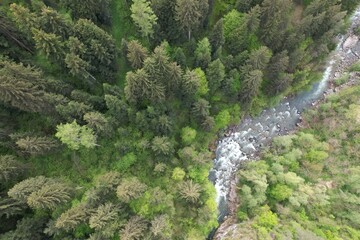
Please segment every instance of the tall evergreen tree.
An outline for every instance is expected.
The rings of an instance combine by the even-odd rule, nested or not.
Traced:
[[[223,19],[221,18],[215,25],[211,33],[210,32],[209,40],[212,48],[212,52],[214,52],[218,49],[224,45],[225,41],[224,33],[223,28]]]
[[[143,67],[143,64],[145,60],[148,56],[148,52],[146,48],[141,45],[137,40],[133,40],[129,42],[128,41],[127,48],[128,52],[127,57],[132,66],[132,67],[137,69]]]
[[[33,28],[32,30],[33,36],[36,46],[37,49],[41,51],[49,58],[55,58],[56,60],[60,60],[63,56],[64,53],[63,44],[60,37],[52,33],[47,33],[42,30],[40,30]]]
[[[213,93],[221,86],[221,82],[224,80],[225,76],[225,68],[220,59],[216,59],[216,60],[210,63],[208,68],[206,70],[206,76],[209,82],[209,86],[212,93]]]
[[[27,137],[20,138],[16,140],[16,144],[19,149],[24,152],[33,155],[40,155],[45,153],[56,147],[57,145],[56,141],[54,141],[54,139],[47,137],[25,136]]]
[[[191,37],[191,32],[199,26],[200,22],[201,13],[200,9],[200,5],[198,0],[176,0],[176,9],[175,7],[176,14],[176,18],[179,22],[182,28],[186,30],[188,33],[188,38],[190,41]]]
[[[208,65],[211,61],[211,47],[208,38],[203,38],[202,40],[198,42],[197,47],[195,51],[196,65],[202,68],[202,69],[206,69]]]
[[[262,82],[263,74],[260,70],[253,70],[246,74],[246,75],[242,84],[242,87],[239,95],[240,99],[243,103],[250,104],[253,99],[257,94],[260,88]]]

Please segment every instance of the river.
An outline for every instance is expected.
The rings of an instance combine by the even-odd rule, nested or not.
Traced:
[[[279,103],[276,107],[264,110],[258,117],[252,118],[246,118],[226,137],[218,141],[216,152],[216,158],[214,161],[214,166],[209,175],[209,179],[214,182],[217,193],[217,201],[219,212],[219,222],[223,222],[224,218],[228,215],[232,213],[231,204],[235,204],[236,193],[235,188],[236,183],[235,179],[235,175],[241,164],[245,161],[254,159],[256,154],[264,147],[268,145],[274,137],[287,134],[296,128],[301,121],[301,113],[306,109],[312,106],[326,94],[333,90],[328,87],[329,81],[342,75],[346,68],[359,59],[360,51],[360,42],[358,37],[353,34],[353,29],[360,25],[360,6],[349,20],[353,23],[346,34],[338,37],[338,44],[336,48],[330,55],[321,80],[313,85],[311,90],[302,92],[292,98],[285,99]]]

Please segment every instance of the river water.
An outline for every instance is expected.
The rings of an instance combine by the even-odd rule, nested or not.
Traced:
[[[301,113],[323,97],[328,88],[328,82],[343,73],[345,68],[358,59],[358,53],[360,53],[360,43],[358,37],[352,34],[352,29],[360,24],[360,6],[351,18],[352,25],[346,35],[339,37],[338,45],[329,58],[326,68],[323,73],[322,80],[312,85],[311,90],[302,92],[293,98],[285,99],[273,108],[265,110],[257,117],[244,119],[229,136],[219,140],[216,151],[216,158],[214,161],[214,166],[209,175],[209,179],[214,182],[217,193],[217,203],[220,214],[218,220],[221,222],[228,213],[228,198],[230,190],[235,174],[243,161],[253,159],[255,154],[264,147],[268,145],[274,137],[287,134],[290,131],[295,129],[297,125],[301,120]]]

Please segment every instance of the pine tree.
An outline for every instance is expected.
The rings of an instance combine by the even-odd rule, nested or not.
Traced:
[[[146,48],[141,45],[137,40],[133,40],[129,42],[128,41],[127,50],[128,52],[127,57],[132,66],[132,67],[137,69],[143,67],[143,64],[145,60],[148,56],[148,52]]]
[[[259,70],[254,70],[246,74],[246,75],[242,85],[242,88],[239,96],[241,101],[244,103],[250,104],[253,99],[257,94],[259,90],[262,81],[263,75],[263,73]]]
[[[191,111],[194,116],[199,119],[203,119],[208,116],[209,116],[210,112],[210,105],[208,101],[204,99],[198,99],[193,105],[193,106]]]
[[[84,78],[87,78],[92,75],[89,73],[87,69],[90,67],[89,63],[80,58],[80,56],[72,53],[69,53],[68,55],[67,53],[64,60],[67,67],[70,71],[70,73],[74,76],[80,76]]]
[[[76,37],[70,36],[67,42],[66,41],[66,45],[70,51],[70,53],[75,55],[79,55],[79,56],[85,53],[87,49],[86,48],[84,44]]]
[[[28,197],[34,192],[35,192],[41,189],[41,187],[45,185],[46,184],[53,182],[53,180],[46,178],[42,176],[37,176],[39,177],[29,178],[18,183],[9,190],[8,193],[9,196],[14,199],[22,202],[26,202]]]
[[[200,86],[200,78],[197,73],[193,70],[191,71],[188,69],[187,69],[183,76],[182,81],[182,87],[187,96],[193,97],[198,90]]]
[[[33,155],[41,155],[49,151],[57,146],[57,142],[51,138],[47,137],[33,137],[28,136],[21,138],[17,139],[16,144],[19,149],[24,152]]]
[[[208,80],[210,89],[213,94],[221,85],[221,84],[225,77],[225,68],[223,64],[220,59],[216,59],[216,60],[210,63],[208,68],[206,70],[206,76]]]
[[[38,112],[42,111],[45,106],[44,99],[44,92],[40,86],[46,81],[42,77],[42,73],[35,69],[30,67],[26,67],[22,64],[18,64],[8,61],[0,60],[0,101],[10,105],[24,111],[33,112]]]
[[[146,0],[134,0],[132,5],[130,9],[132,13],[131,16],[136,25],[139,27],[141,32],[144,37],[148,37],[153,35],[154,32],[153,27],[156,24],[157,18],[150,6],[150,2]]]
[[[176,6],[175,10],[176,14],[176,20],[180,22],[181,27],[187,31],[188,33],[188,38],[190,41],[191,37],[191,32],[199,26],[200,22],[201,14],[200,9],[200,5],[198,0],[176,0]]]
[[[152,141],[151,148],[156,155],[169,155],[172,153],[173,153],[174,148],[173,147],[171,141],[168,137],[154,137],[154,138]]]
[[[119,186],[117,188],[117,195],[120,200],[126,203],[127,203],[132,200],[138,198],[146,191],[147,187],[144,183],[140,182],[136,177],[130,177],[132,178],[127,178],[123,179]]]
[[[277,54],[273,56],[266,71],[267,75],[266,77],[270,80],[270,88],[268,92],[270,94],[277,94],[289,87],[292,79],[290,74],[287,74],[286,71],[289,65],[289,56],[287,55],[287,51],[283,51],[283,52]]]
[[[56,220],[55,225],[56,228],[65,230],[66,231],[74,230],[78,225],[88,220],[89,216],[91,212],[89,208],[88,209],[86,205],[81,204],[71,208],[60,215],[60,217]]]
[[[82,121],[83,117],[86,112],[93,111],[93,107],[84,103],[75,101],[70,101],[65,104],[61,104],[57,105],[55,109],[61,117],[67,121],[73,121],[75,120]]]
[[[9,218],[12,216],[18,215],[24,211],[25,208],[26,210],[26,206],[24,203],[14,199],[10,198],[7,197],[3,198],[0,197],[0,218],[5,217],[5,218]]]
[[[84,119],[88,124],[88,126],[96,131],[96,132],[101,133],[108,131],[110,126],[109,127],[108,121],[104,115],[99,112],[89,112],[84,115]]]
[[[2,183],[6,183],[12,180],[18,176],[23,174],[25,167],[24,165],[17,161],[15,157],[11,155],[0,155],[0,182]]]
[[[208,38],[203,38],[202,40],[198,42],[195,52],[196,65],[202,68],[202,69],[206,69],[208,65],[211,61],[211,47]]]
[[[201,187],[199,184],[195,183],[191,180],[188,180],[179,184],[179,193],[181,197],[187,201],[192,203],[196,203],[199,199],[201,191]]]
[[[47,58],[55,58],[55,60],[59,60],[62,59],[64,52],[64,47],[61,38],[53,33],[47,33],[42,30],[40,30],[33,28],[32,30],[33,36],[36,46],[37,49],[41,51],[45,54]]]
[[[39,28],[40,24],[40,20],[36,15],[35,13],[31,13],[29,9],[13,2],[10,6],[10,10],[14,18],[14,19],[18,26],[21,31],[29,35],[33,35],[31,33],[33,28]]]
[[[124,240],[138,240],[143,239],[144,233],[147,228],[147,224],[145,220],[141,217],[137,216],[133,216],[133,218],[132,216],[121,230],[120,230],[119,234],[121,239]]]
[[[264,0],[261,6],[261,15],[260,19],[261,33],[261,38],[265,44],[275,51],[279,50],[281,48],[285,38],[285,35],[289,25],[290,12],[293,6],[293,2],[290,0]]]
[[[250,55],[248,61],[247,59],[245,67],[242,69],[244,74],[252,70],[259,70],[264,71],[266,68],[271,58],[272,54],[270,50],[265,46],[263,46],[258,49],[253,51],[252,51]]]
[[[151,229],[150,227],[151,232],[155,237],[163,239],[171,238],[172,232],[171,225],[170,227],[169,219],[168,215],[162,214],[164,215],[159,215],[154,218],[151,222]]]
[[[37,191],[32,192],[29,196],[27,200],[28,205],[32,208],[37,209],[55,209],[58,205],[63,204],[67,202],[71,199],[71,189],[66,185],[62,183],[60,183],[54,182],[56,183],[47,184],[43,186]]]
[[[45,31],[49,33],[53,33],[57,35],[62,37],[62,39],[66,39],[68,37],[70,30],[70,24],[68,20],[61,14],[60,14],[55,10],[49,7],[43,7],[41,10],[39,21],[40,21],[41,28]]]
[[[105,203],[107,204],[100,205],[96,210],[90,217],[89,222],[89,226],[94,229],[99,230],[103,229],[107,225],[115,220],[118,216],[118,211],[117,206],[111,203]]]
[[[223,19],[220,19],[215,25],[211,33],[210,32],[209,40],[212,48],[212,52],[214,52],[218,49],[224,45],[225,41],[223,26]]]

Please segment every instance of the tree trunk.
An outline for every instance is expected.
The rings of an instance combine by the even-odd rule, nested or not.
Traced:
[[[190,42],[191,38],[191,29],[189,29],[188,32],[188,39]]]

